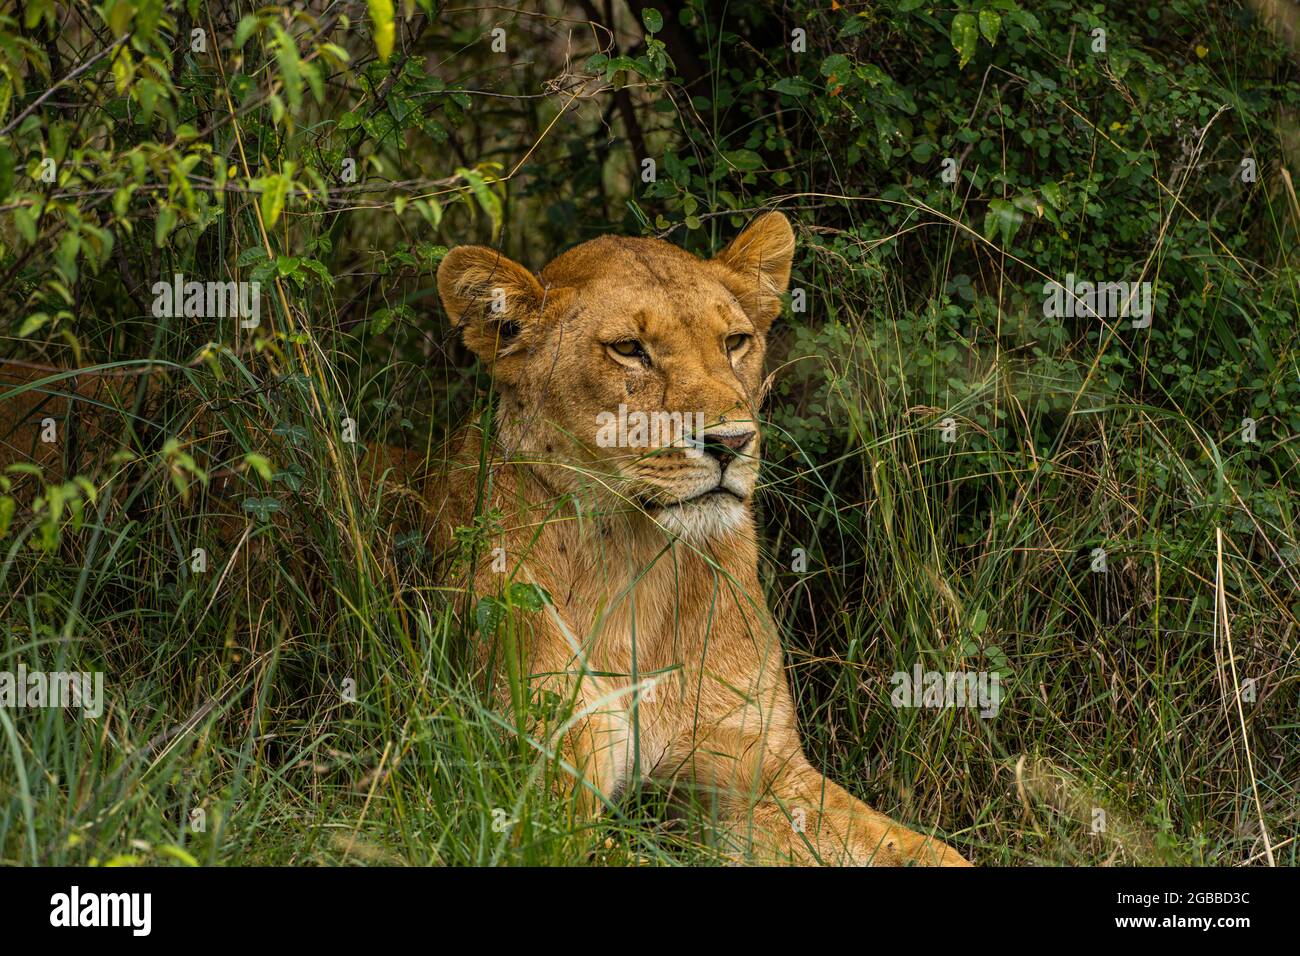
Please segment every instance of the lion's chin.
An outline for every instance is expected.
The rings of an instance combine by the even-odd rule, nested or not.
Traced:
[[[646,512],[658,526],[671,535],[693,545],[699,545],[737,531],[746,526],[748,516],[743,500],[732,493],[714,492],[674,505],[650,509]]]

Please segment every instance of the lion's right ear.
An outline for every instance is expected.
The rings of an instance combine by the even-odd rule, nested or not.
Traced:
[[[545,295],[542,285],[528,269],[492,249],[478,246],[462,246],[451,250],[438,267],[437,282],[440,298],[453,323],[461,330],[463,341],[479,358],[490,366],[517,346],[531,323],[539,318]]]

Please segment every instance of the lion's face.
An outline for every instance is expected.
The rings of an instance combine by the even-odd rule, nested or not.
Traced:
[[[453,250],[439,267],[439,289],[449,313],[461,325],[465,342],[490,366],[500,397],[498,420],[502,446],[525,460],[547,462],[546,481],[565,490],[593,494],[606,505],[643,512],[671,532],[700,542],[743,526],[758,474],[760,437],[757,416],[766,334],[788,283],[794,236],[785,218],[774,212],[758,219],[716,258],[706,261],[658,240],[606,237],[582,244],[557,258],[537,276],[490,250],[469,246]]]

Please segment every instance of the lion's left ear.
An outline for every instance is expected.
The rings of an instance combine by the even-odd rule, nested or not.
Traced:
[[[795,237],[790,223],[782,213],[774,211],[761,215],[745,228],[713,261],[725,266],[731,274],[726,283],[761,332],[765,333],[781,309],[781,297],[788,288],[795,245]]]

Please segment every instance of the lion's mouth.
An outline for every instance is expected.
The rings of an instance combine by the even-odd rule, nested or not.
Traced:
[[[730,488],[723,485],[719,485],[711,489],[691,497],[670,502],[664,502],[642,499],[638,502],[642,508],[649,511],[659,511],[679,508],[694,503],[701,502],[723,496],[728,496],[743,503],[746,498]]]

